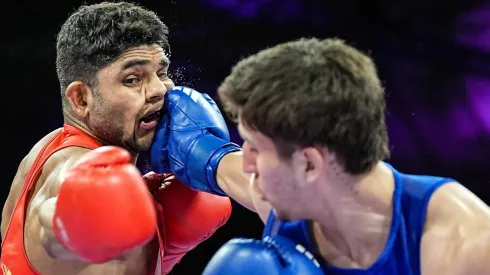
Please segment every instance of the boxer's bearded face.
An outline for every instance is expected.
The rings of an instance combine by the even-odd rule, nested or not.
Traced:
[[[162,48],[157,46],[141,46],[127,50],[116,60],[110,65],[102,69],[98,74],[98,86],[92,91],[93,97],[93,104],[89,119],[89,126],[99,138],[110,144],[122,146],[133,152],[139,152],[148,150],[152,141],[156,123],[159,118],[159,111],[162,107],[164,102],[164,96],[168,90],[175,86],[167,74],[169,62]]]
[[[306,203],[302,199],[302,191],[298,184],[298,180],[294,171],[296,170],[292,165],[292,161],[281,159],[278,155],[277,149],[271,139],[265,136],[259,132],[248,129],[239,124],[239,131],[241,136],[244,140],[243,149],[243,170],[247,173],[254,173],[251,183],[255,192],[264,200],[271,204],[279,218],[285,220],[292,220],[302,218],[303,203]]]

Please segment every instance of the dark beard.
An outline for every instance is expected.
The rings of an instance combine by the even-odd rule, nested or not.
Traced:
[[[91,120],[91,123],[88,124],[91,129],[96,136],[104,141],[108,145],[112,145],[121,147],[126,149],[132,153],[136,153],[140,151],[135,141],[134,132],[128,139],[124,131],[124,123],[121,123],[120,118],[117,114],[111,113],[112,114],[106,113],[98,108],[104,108],[101,106],[94,109],[96,110],[95,115]]]
[[[124,128],[124,121],[121,121],[122,113],[112,110],[104,104],[104,101],[97,91],[94,92],[94,110],[92,119],[89,119],[90,122],[89,126],[95,135],[104,141],[108,145],[118,146],[126,149],[133,155],[137,154],[142,151],[145,151],[149,149],[149,145],[143,144],[139,144],[136,135],[136,131],[134,128],[131,133],[125,133]]]

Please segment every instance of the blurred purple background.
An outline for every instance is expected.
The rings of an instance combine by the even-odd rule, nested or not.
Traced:
[[[400,170],[412,173],[434,174],[456,178],[487,202],[490,203],[490,65],[490,5],[484,1],[372,1],[368,0],[334,1],[292,0],[162,0],[138,2],[157,12],[170,27],[172,51],[172,73],[177,85],[188,85],[214,96],[216,88],[239,59],[275,44],[302,37],[339,37],[370,54],[377,64],[380,76],[386,89],[388,104],[388,120],[392,157],[390,161]],[[59,90],[55,69],[55,38],[60,26],[70,13],[83,2],[65,1],[55,6],[44,2],[30,2],[16,1],[8,12],[14,16],[2,18],[4,25],[0,47],[3,63],[4,126],[2,131],[10,141],[2,147],[3,187],[2,193],[5,199],[19,162],[39,138],[62,124]],[[231,221],[210,240],[189,254],[171,274],[200,274],[205,264],[221,244],[235,236],[258,237],[263,227],[254,214],[236,206]],[[233,124],[230,131],[235,142],[240,142]]]

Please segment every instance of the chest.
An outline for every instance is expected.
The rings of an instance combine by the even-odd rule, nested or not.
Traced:
[[[332,253],[327,258],[321,255],[318,245],[322,245],[315,237],[313,233],[313,228],[309,226],[308,221],[289,223],[291,224],[282,225],[277,235],[284,236],[304,246],[310,251],[314,253],[321,264],[325,274],[342,275],[382,275],[387,274],[410,275],[421,275],[420,256],[420,239],[415,234],[411,234],[410,227],[406,226],[405,221],[401,215],[397,223],[392,226],[388,237],[385,244],[381,246],[379,250],[375,251],[370,255],[367,254],[359,256],[364,260],[359,264],[358,260],[354,261],[350,257],[344,256],[340,253]]]
[[[395,232],[390,232],[390,235],[386,238],[384,243],[380,243],[380,245],[364,252],[355,254],[351,257],[343,255],[331,250],[327,257],[323,257],[322,267],[327,274],[376,275],[392,274],[403,275],[420,275],[420,263],[419,265],[420,254],[417,249],[408,244],[406,232],[398,230]]]

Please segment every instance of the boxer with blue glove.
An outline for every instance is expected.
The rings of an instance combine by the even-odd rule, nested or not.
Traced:
[[[229,241],[212,259],[205,271],[205,275],[230,274],[319,274],[320,269],[326,274],[428,275],[437,274],[454,275],[487,274],[490,269],[490,209],[486,204],[456,181],[450,178],[404,174],[382,160],[389,156],[383,89],[372,60],[361,52],[337,39],[320,40],[313,38],[284,43],[262,51],[239,62],[217,90],[226,108],[237,121],[240,134],[244,141],[242,150],[230,143],[223,119],[211,100],[199,92],[182,87],[169,91],[165,102],[167,117],[159,122],[152,149],[153,166],[156,171],[172,170],[183,183],[196,189],[229,196],[257,213],[266,224],[262,241]],[[299,244],[314,255],[321,268],[304,253],[300,255],[291,247]],[[270,261],[256,256],[272,257]]]
[[[221,158],[228,153],[242,150],[239,146],[231,142],[226,124],[217,106],[207,94],[202,94],[190,88],[179,86],[168,93],[165,103],[165,111],[159,123],[151,149],[151,161],[153,169],[158,173],[173,172],[177,178],[186,183],[189,187],[219,195],[226,195],[218,185],[215,179],[216,169]]]
[[[235,274],[258,275],[294,275],[298,274],[319,275],[324,275],[317,260],[302,245],[296,244],[284,237],[276,236],[274,237],[266,237],[262,241],[250,239],[234,239],[225,244],[213,257],[202,274],[204,275]]]
[[[179,86],[168,92],[165,107],[165,113],[159,123],[151,149],[151,160],[154,171],[161,173],[171,170],[177,178],[190,187],[199,190],[221,195],[225,193],[216,179],[216,171],[221,159],[226,155],[231,156],[235,153],[241,154],[241,147],[229,141],[229,134],[224,120],[218,108],[212,99],[206,94],[202,94],[190,88]],[[264,240],[234,239],[222,247],[211,261],[204,274],[208,275],[227,274],[284,274],[323,274],[318,264],[311,254],[300,245],[296,246],[293,242],[283,237],[273,237],[265,236]],[[248,180],[242,175],[234,175],[242,182]],[[224,187],[229,193],[234,192]],[[239,201],[241,196],[235,196]]]

